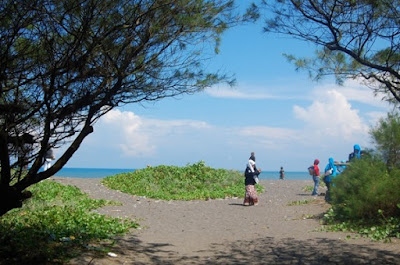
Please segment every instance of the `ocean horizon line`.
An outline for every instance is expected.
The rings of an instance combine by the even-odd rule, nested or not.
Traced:
[[[64,168],[69,169],[91,169],[95,170],[99,169],[108,170],[122,170],[120,169],[131,170],[144,169],[147,167],[137,168],[124,168],[106,167],[63,167],[64,170]],[[285,172],[307,172],[307,170],[285,170]],[[220,169],[233,170],[242,171],[242,169],[228,168],[224,168],[220,167],[222,168],[214,168],[216,169]],[[265,172],[278,172],[281,170],[279,169],[275,170],[265,170]],[[158,166],[153,166],[155,167],[159,166],[157,165]]]
[[[53,176],[58,177],[84,178],[102,178],[119,174],[124,173],[133,172],[138,169],[130,168],[93,168],[87,167],[83,168],[75,167],[64,167]],[[305,180],[310,179],[308,172],[304,171],[285,171],[285,179],[298,179]],[[262,171],[260,175],[260,179],[279,179],[279,171]],[[230,170],[236,170],[235,168]]]

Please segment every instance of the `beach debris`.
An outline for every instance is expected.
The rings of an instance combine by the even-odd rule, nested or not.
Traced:
[[[117,257],[117,254],[116,254],[112,252],[108,252],[107,255],[111,257]]]
[[[73,240],[75,240],[75,236],[70,236],[68,237],[63,237],[59,239],[59,241],[64,242],[69,242]]]

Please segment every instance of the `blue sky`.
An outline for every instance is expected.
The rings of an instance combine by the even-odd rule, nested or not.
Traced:
[[[237,85],[232,88],[225,85],[216,86],[197,94],[165,99],[154,103],[145,103],[141,105],[128,105],[110,112],[96,123],[94,133],[90,134],[66,167],[103,168],[142,168],[148,165],[170,165],[183,166],[203,160],[210,167],[243,170],[251,151],[256,153],[258,167],[266,171],[278,171],[282,165],[286,171],[304,171],[317,157],[321,162],[320,167],[324,167],[331,156],[336,160],[345,160],[356,142],[363,148],[373,146],[368,133],[371,126],[376,125],[378,118],[384,117],[391,107],[374,96],[371,90],[363,86],[355,80],[348,81],[342,86],[337,86],[331,77],[317,83],[309,79],[306,72],[296,72],[294,67],[281,54],[290,53],[299,56],[313,55],[315,46],[297,40],[262,33],[262,26],[253,24],[230,29],[223,36],[219,54],[209,62],[210,69],[219,69],[236,77]]]

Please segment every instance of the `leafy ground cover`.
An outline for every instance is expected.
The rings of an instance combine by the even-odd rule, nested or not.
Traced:
[[[340,221],[340,217],[338,217],[336,213],[332,207],[324,216],[323,219],[324,222],[323,229],[327,231],[336,232],[338,231],[355,233],[356,236],[360,236],[367,237],[374,241],[378,241],[391,242],[393,238],[400,238],[400,218],[396,217],[391,217],[387,218],[383,216],[379,216],[382,212],[378,212],[376,219],[367,220],[369,219],[351,220],[346,220]]]
[[[115,204],[114,202],[103,200],[94,200],[89,198],[76,187],[62,185],[52,181],[43,181],[29,188],[33,196],[22,208],[12,210],[0,218],[0,264],[61,264],[83,251],[97,251],[101,255],[107,251],[107,245],[112,244],[112,238],[116,235],[123,234],[138,226],[134,221],[113,218],[95,213],[91,210],[107,205]]]
[[[200,200],[233,197],[244,197],[244,178],[243,173],[235,170],[216,169],[206,166],[204,162],[200,162],[183,167],[171,166],[164,166],[164,165],[137,170],[133,172],[120,174],[102,179],[102,183],[112,189],[118,190],[130,194],[152,198],[167,200],[191,200],[202,199]],[[258,192],[262,192],[264,187],[256,184]]]

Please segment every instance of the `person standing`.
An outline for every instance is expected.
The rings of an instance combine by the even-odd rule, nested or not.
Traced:
[[[249,158],[248,164],[247,164],[244,176],[245,176],[245,194],[244,203],[242,203],[246,206],[251,205],[257,205],[258,203],[258,196],[256,191],[255,186],[258,182],[258,176],[261,172],[261,170],[257,168],[254,160],[250,159]]]
[[[279,178],[283,180],[285,177],[285,172],[283,168],[284,167],[281,167],[279,172],[280,176],[281,177]]]
[[[45,157],[44,166],[44,171],[45,171],[51,167],[51,161],[55,159],[55,156],[52,148],[49,148],[46,153]]]
[[[360,159],[361,157],[361,149],[359,145],[357,144],[356,143],[353,147],[353,152],[349,154],[349,156],[348,161],[350,162],[354,159]]]
[[[332,201],[331,200],[331,196],[330,191],[331,193],[331,187],[333,178],[338,174],[336,165],[334,164],[334,160],[333,158],[329,158],[327,166],[326,166],[324,171],[325,173],[324,181],[326,185],[327,189],[325,197],[325,201],[328,202]]]
[[[315,159],[314,162],[313,166],[314,170],[313,169],[313,174],[314,188],[312,192],[312,196],[317,196],[318,194],[318,190],[320,179],[320,172],[319,167],[318,165],[320,161],[317,159]]]
[[[251,173],[253,173],[253,177],[257,185],[259,180],[258,178],[258,175],[255,175],[255,173],[257,170],[256,166],[255,165],[255,160],[256,162],[255,156],[255,152],[251,152],[251,156],[249,158],[247,167],[250,169]]]

